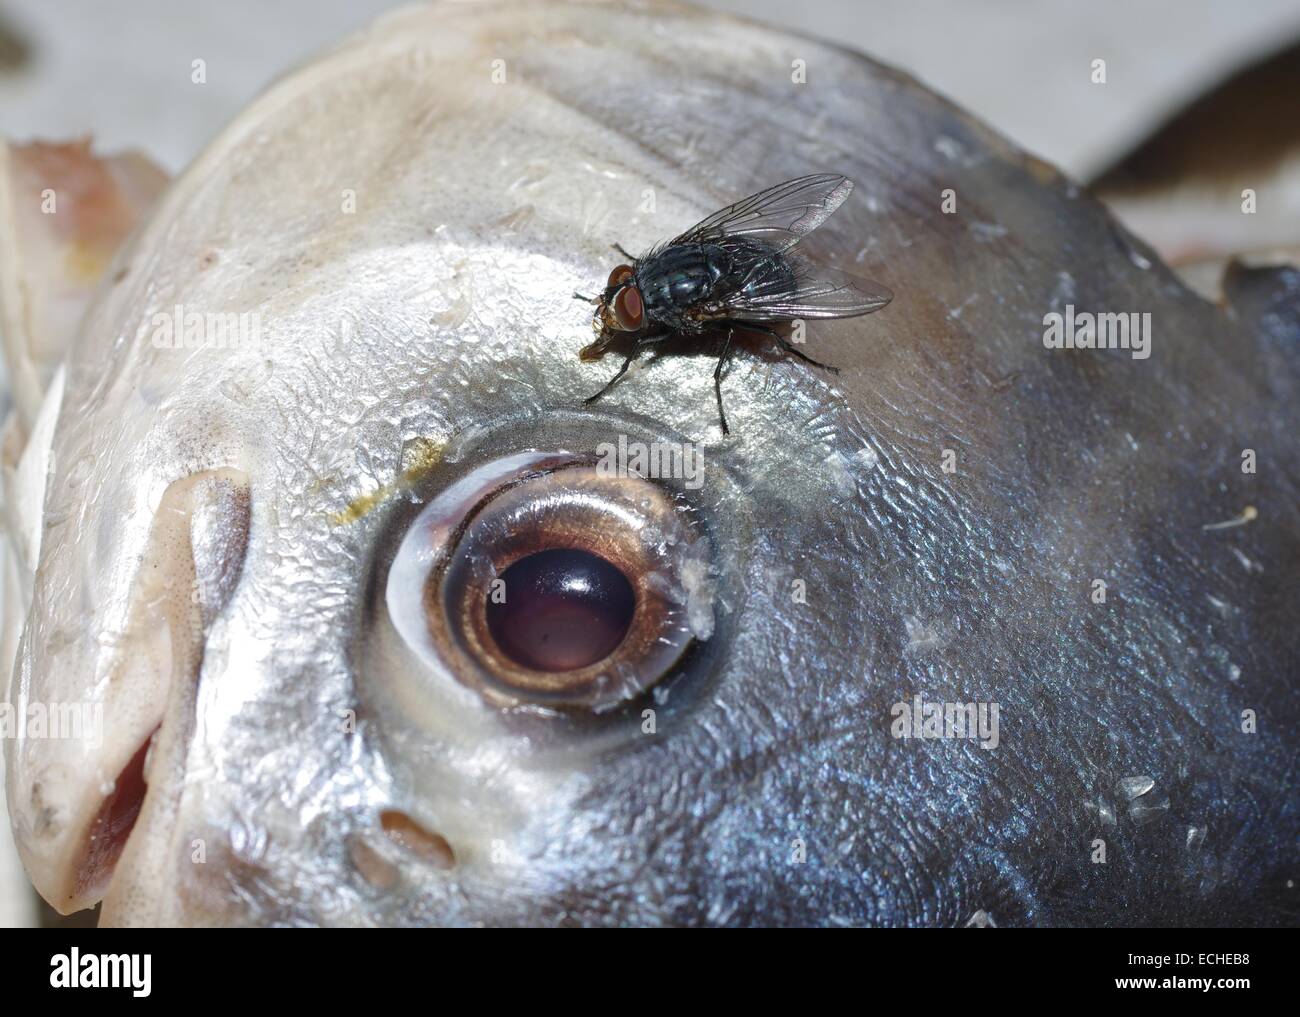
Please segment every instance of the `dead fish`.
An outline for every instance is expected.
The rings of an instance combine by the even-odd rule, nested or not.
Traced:
[[[404,9],[269,89],[170,186],[114,260],[28,425],[11,429],[9,612],[17,643],[9,704],[102,706],[102,737],[7,739],[7,792],[16,842],[35,888],[64,913],[102,901],[105,924],[882,924],[1270,923],[1292,919],[1297,819],[1293,786],[1300,523],[1295,324],[1282,275],[1252,275],[1241,305],[1208,305],[1082,190],[903,75],[828,44],[680,6],[500,3]],[[645,366],[660,382],[575,410],[602,371],[573,357],[571,338],[589,316],[569,295],[603,273],[611,234],[633,249],[810,164],[836,166],[862,195],[823,227],[841,267],[898,293],[887,314],[823,324],[816,351],[844,372],[833,380],[786,361],[736,360],[731,439],[710,441],[712,378],[679,358]],[[1149,357],[1120,348],[1047,348],[1045,319],[1071,305],[1088,314],[1150,314]],[[530,667],[494,637],[518,594],[566,623],[563,648]],[[534,556],[556,550],[600,557],[635,596],[553,595]],[[1162,810],[1147,817],[1086,809],[1134,773],[1159,776]],[[594,662],[579,619],[602,645],[622,626],[617,648]],[[589,561],[584,590],[619,586]],[[1249,525],[1206,530],[1251,506]],[[533,580],[493,585],[525,561]]]

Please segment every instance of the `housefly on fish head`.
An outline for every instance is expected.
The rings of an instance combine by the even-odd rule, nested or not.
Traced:
[[[591,403],[608,392],[642,351],[673,337],[684,337],[717,354],[714,383],[722,432],[729,433],[721,393],[721,375],[732,353],[732,339],[737,332],[766,334],[787,354],[837,374],[839,370],[808,357],[773,326],[798,319],[843,318],[866,314],[884,307],[893,297],[887,288],[813,263],[794,250],[802,238],[822,224],[845,201],[854,185],[843,175],[818,174],[787,181],[745,198],[713,214],[681,234],[636,258],[614,245],[631,263],[616,266],[599,296],[574,296],[596,305],[593,326],[597,338],[579,353],[583,360],[599,359],[619,337],[628,337],[630,346],[620,369],[602,389],[585,401]]]

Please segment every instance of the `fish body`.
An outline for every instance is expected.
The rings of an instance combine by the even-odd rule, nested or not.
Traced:
[[[102,708],[102,737],[6,738],[6,788],[17,848],[37,890],[65,913],[102,901],[107,925],[1000,925],[1293,923],[1300,816],[1294,790],[1300,658],[1300,465],[1294,279],[1282,271],[1242,274],[1219,307],[1195,295],[1083,190],[903,75],[829,44],[677,5],[498,2],[404,9],[269,88],[169,186],[108,267],[57,368],[30,372],[39,389],[8,475],[14,711],[58,703]],[[687,356],[647,361],[644,381],[583,407],[602,371],[573,355],[589,314],[570,295],[607,272],[611,239],[644,251],[740,195],[831,166],[858,186],[820,231],[831,267],[879,280],[897,295],[883,314],[819,322],[806,349],[843,369],[837,378],[761,352],[731,361],[728,440],[713,430],[712,378]],[[543,543],[600,551],[656,610],[635,617],[619,669],[537,679],[492,652],[479,617],[494,572]],[[1049,346],[1047,317],[1067,310],[1150,315],[1149,356],[1090,340]]]

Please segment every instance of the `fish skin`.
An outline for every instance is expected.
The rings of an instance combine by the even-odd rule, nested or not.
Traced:
[[[104,701],[105,742],[9,741],[7,792],[19,850],[38,889],[63,911],[92,903],[74,877],[100,792],[161,722],[144,808],[105,899],[105,924],[967,924],[980,912],[998,924],[1294,924],[1297,826],[1295,791],[1300,540],[1294,329],[1204,303],[1080,189],[899,73],[823,43],[672,5],[481,3],[404,10],[269,89],[200,156],[118,258],[131,271],[100,294],[67,361],[38,568],[11,691],[13,701]],[[591,448],[620,434],[700,440],[708,470],[696,507],[715,539],[716,631],[658,704],[657,735],[642,736],[638,712],[583,722],[498,712],[435,685],[397,641],[375,592],[418,505],[478,464],[525,449]],[[580,404],[611,368],[579,362],[591,312],[569,296],[609,273],[612,241],[639,250],[770,182],[827,169],[850,175],[857,190],[815,237],[819,248],[896,293],[878,315],[809,326],[809,352],[844,369],[833,381],[792,361],[740,357],[723,383],[733,436],[718,436],[708,360],[668,358],[634,374],[589,411]],[[1043,316],[1069,301],[1083,309],[1152,312],[1153,356],[1043,349]],[[1001,745],[891,739],[891,706],[914,697],[1000,704]],[[266,343],[255,350],[163,350],[150,345],[152,315],[180,305],[206,311],[259,311]],[[454,868],[426,864],[376,833],[381,809],[403,809],[454,849]],[[449,450],[417,487],[339,526],[338,513],[404,473],[403,452],[417,439]],[[1141,823],[1112,794],[1133,773],[1155,779]],[[228,486],[175,487],[216,470]],[[1255,522],[1207,531],[1253,505]],[[145,585],[143,560],[158,562],[164,585]],[[1241,710],[1257,711],[1258,734],[1241,734]],[[808,604],[790,602],[790,579],[806,582]],[[1242,474],[1241,449],[1257,451],[1259,472]],[[958,214],[939,211],[944,188],[956,191]],[[807,60],[807,84],[791,82],[793,59]],[[505,60],[506,84],[491,83],[491,60]]]

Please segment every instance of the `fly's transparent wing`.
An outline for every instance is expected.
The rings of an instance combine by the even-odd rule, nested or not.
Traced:
[[[790,180],[747,197],[715,213],[672,240],[670,244],[704,243],[715,242],[726,237],[743,237],[762,242],[778,253],[790,249],[804,236],[822,224],[846,200],[854,185],[846,176],[834,174],[818,174]]]
[[[800,318],[819,319],[852,317],[867,314],[880,309],[891,301],[893,294],[886,287],[791,255],[757,256],[743,283],[727,293],[720,295],[718,316],[739,321],[769,322]]]

